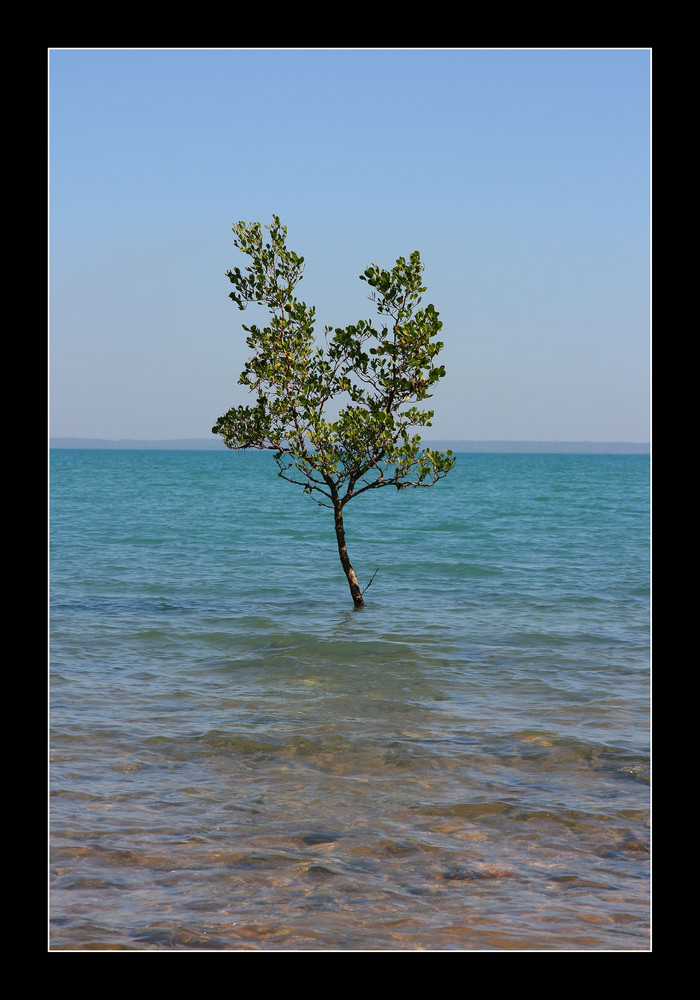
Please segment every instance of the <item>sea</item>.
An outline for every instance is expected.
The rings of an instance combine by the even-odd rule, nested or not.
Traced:
[[[272,454],[248,451],[64,449],[50,450],[48,947],[50,951],[425,952],[650,952],[650,455],[459,453],[454,471],[430,489],[378,489],[357,497],[344,508],[347,544],[367,603],[355,610],[338,557],[331,511],[279,477]]]

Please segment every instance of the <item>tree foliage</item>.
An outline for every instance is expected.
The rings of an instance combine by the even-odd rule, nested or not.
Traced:
[[[299,485],[322,505],[333,507],[340,554],[356,606],[364,603],[355,577],[354,585],[343,556],[344,539],[342,513],[347,502],[368,490],[388,486],[400,489],[432,486],[454,467],[454,456],[423,447],[415,428],[429,426],[434,411],[420,408],[446,370],[435,361],[443,345],[437,338],[442,325],[433,304],[422,305],[424,267],[417,251],[398,259],[390,271],[372,263],[359,278],[367,283],[381,323],[364,320],[343,328],[324,327],[323,345],[315,337],[315,309],[297,297],[296,290],[303,276],[305,259],[286,246],[287,230],[275,215],[264,236],[262,224],[240,222],[233,227],[235,245],[248,259],[247,267],[226,271],[233,288],[229,296],[242,311],[253,302],[268,308],[268,326],[243,325],[251,355],[238,381],[256,395],[255,403],[231,407],[211,428],[232,449],[250,448],[274,450],[280,477]]]

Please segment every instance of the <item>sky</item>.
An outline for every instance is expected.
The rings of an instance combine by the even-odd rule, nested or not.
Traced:
[[[230,299],[226,270],[246,263],[233,244],[232,226],[240,220],[268,223],[277,214],[288,229],[288,246],[306,258],[299,296],[317,309],[318,331],[376,317],[360,275],[372,260],[386,267],[417,249],[425,265],[426,295],[441,315],[445,375],[429,404],[436,412],[424,440],[649,442],[650,435],[650,120],[651,54],[649,49],[230,49],[53,49],[49,51],[49,388],[50,436],[142,440],[210,438],[213,424],[229,407],[251,401],[238,379],[249,353],[241,323],[266,321],[260,306],[241,313]]]

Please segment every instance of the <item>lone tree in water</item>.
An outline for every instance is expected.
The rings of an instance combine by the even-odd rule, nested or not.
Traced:
[[[314,335],[315,310],[294,295],[304,269],[304,259],[286,247],[286,228],[275,215],[265,243],[260,222],[235,224],[234,243],[249,259],[249,267],[226,272],[235,289],[229,295],[242,311],[250,302],[266,306],[270,314],[269,327],[243,326],[252,355],[238,381],[257,394],[256,404],[234,407],[218,419],[212,430],[231,449],[274,449],[280,477],[300,486],[320,504],[332,508],[340,560],[356,607],[364,605],[363,595],[347,552],[343,516],[346,503],[368,490],[389,486],[399,489],[432,486],[455,466],[452,453],[421,448],[420,435],[408,433],[414,427],[429,426],[433,411],[423,411],[413,405],[430,397],[430,390],[446,371],[434,361],[444,344],[435,339],[442,326],[433,305],[421,306],[423,264],[416,250],[408,260],[400,257],[389,272],[372,263],[360,277],[373,290],[370,297],[387,324],[378,328],[364,320],[345,328],[325,327],[325,349],[317,344]]]

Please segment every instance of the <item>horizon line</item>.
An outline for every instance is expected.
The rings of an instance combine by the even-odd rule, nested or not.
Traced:
[[[550,450],[555,447],[580,450],[594,448],[609,450],[631,449],[635,452],[649,452],[651,445],[650,441],[597,440],[515,439],[476,439],[436,438],[422,440],[426,447],[474,450],[486,447],[490,449],[502,450],[506,447],[513,447],[520,451],[529,448]],[[119,438],[63,437],[56,436],[49,439],[49,448],[124,448],[128,446],[134,448],[155,449],[159,447],[172,449],[185,448],[192,450],[215,450],[227,448],[218,438],[175,438],[153,439]],[[240,449],[254,451],[263,449]]]

